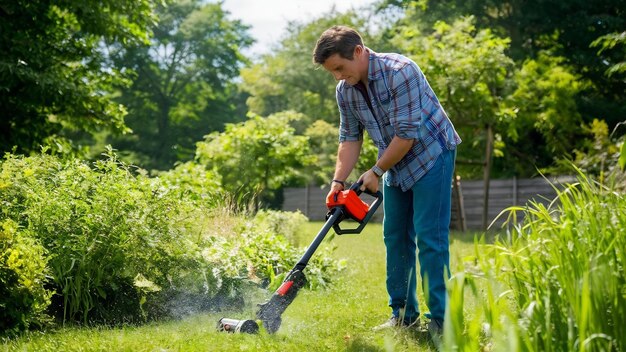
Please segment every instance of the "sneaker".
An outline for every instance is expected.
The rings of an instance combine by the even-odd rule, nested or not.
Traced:
[[[398,327],[407,328],[420,327],[420,321],[419,317],[416,318],[409,321],[405,320],[401,320],[399,317],[393,316],[389,320],[384,323],[373,328],[376,331],[385,329]]]
[[[400,320],[397,316],[392,316],[391,318],[384,323],[373,328],[374,331],[377,331],[386,329],[390,328],[399,327],[400,325]]]
[[[433,342],[438,350],[441,348],[443,339],[443,329],[444,323],[442,319],[435,318],[430,320],[427,326],[427,329]]]

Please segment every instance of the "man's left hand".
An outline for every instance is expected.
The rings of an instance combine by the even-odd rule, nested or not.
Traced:
[[[360,176],[359,181],[362,181],[362,184],[360,188],[361,191],[369,190],[370,192],[374,193],[378,192],[379,186],[379,177],[370,169]]]

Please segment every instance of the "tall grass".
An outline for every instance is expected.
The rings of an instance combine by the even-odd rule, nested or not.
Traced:
[[[626,198],[613,187],[598,183],[579,172],[577,182],[557,192],[557,196],[551,204],[532,203],[526,208],[509,208],[509,212],[524,211],[525,220],[514,228],[507,239],[499,239],[492,245],[478,246],[473,261],[469,260],[449,284],[450,304],[447,335],[445,339],[447,350],[474,350],[478,348],[490,350],[525,351],[620,351],[626,350],[626,275],[624,267],[626,260]],[[477,297],[480,308],[473,312],[463,312],[463,301],[467,295]]]

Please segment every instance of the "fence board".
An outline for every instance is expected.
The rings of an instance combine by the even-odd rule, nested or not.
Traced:
[[[560,176],[547,179],[541,178],[494,180],[490,180],[489,197],[488,223],[490,223],[505,209],[512,206],[525,206],[531,200],[546,204],[556,196],[556,192],[551,184],[561,190],[565,184],[574,182],[575,178],[571,176]],[[325,197],[329,191],[329,187],[310,186],[307,188],[284,188],[284,201],[282,209],[286,211],[294,211],[299,210],[312,220],[324,220],[327,210],[325,206]],[[483,180],[460,180],[460,199],[463,206],[465,224],[467,229],[476,230],[482,229],[483,196]],[[454,199],[451,226],[453,228],[458,227],[459,210]],[[498,229],[506,219],[506,213],[494,223],[493,228]],[[383,214],[383,207],[380,207],[373,221],[381,221]],[[372,199],[367,195],[362,198],[369,203]],[[522,219],[522,214],[518,212],[518,220]]]

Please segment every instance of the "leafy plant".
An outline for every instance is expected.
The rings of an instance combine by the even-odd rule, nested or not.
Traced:
[[[51,300],[50,313],[67,321],[120,323],[182,314],[203,309],[217,309],[241,300],[240,295],[249,280],[271,281],[290,267],[299,252],[283,236],[292,237],[298,223],[307,220],[301,214],[263,213],[256,219],[245,219],[221,208],[224,190],[216,187],[210,172],[192,165],[185,165],[161,178],[151,178],[121,162],[110,149],[103,159],[92,164],[76,159],[63,160],[49,155],[26,157],[8,154],[0,167],[0,220],[4,226],[1,259],[2,280],[7,283],[5,297],[14,298],[19,294],[29,298],[21,307],[6,306],[12,316],[17,308],[25,314],[11,325],[20,330],[45,321],[45,310]],[[335,269],[334,261],[320,256],[317,274],[311,280],[311,287],[328,282],[328,277]],[[47,274],[50,278],[44,283],[43,276]],[[196,179],[192,175],[203,176]]]
[[[298,114],[291,112],[284,112],[265,117],[253,115],[245,122],[237,124],[228,124],[225,131],[221,133],[214,132],[206,137],[204,141],[198,143],[196,159],[200,163],[220,176],[220,182],[223,188],[233,194],[243,194],[245,198],[254,199],[259,196],[261,200],[270,203],[276,196],[274,192],[289,182],[302,176],[299,169],[310,162],[306,137],[295,135],[294,128],[290,126],[290,122],[298,118]]]
[[[19,229],[16,223],[8,218],[0,222],[0,335],[11,335],[23,330],[34,327],[41,327],[49,321],[45,311],[50,303],[51,291],[45,288],[48,271],[46,266],[47,260],[44,248],[34,239]]]
[[[130,47],[119,44],[110,48],[111,58],[115,67],[126,73],[132,84],[122,87],[116,101],[129,108],[128,115],[125,120],[134,133],[125,135],[110,136],[110,141],[127,155],[127,159],[148,169],[168,170],[175,162],[193,158],[196,142],[210,132],[223,130],[224,123],[244,120],[246,113],[237,111],[237,105],[244,105],[244,98],[239,97],[232,81],[239,73],[239,67],[246,64],[247,60],[240,50],[250,46],[253,40],[247,32],[248,26],[230,16],[221,3],[194,0],[160,2],[154,9],[159,21],[152,26],[152,36],[149,45],[137,45]]]
[[[156,20],[155,6],[156,2],[147,0],[129,1],[63,1],[17,0],[2,3],[0,12],[3,19],[0,24],[0,47],[4,48],[0,61],[0,85],[5,93],[0,96],[0,106],[4,115],[0,123],[0,150],[5,153],[16,146],[19,152],[37,152],[44,141],[59,140],[66,144],[68,134],[80,132],[94,133],[107,126],[117,131],[127,131],[124,121],[126,109],[112,100],[113,86],[127,84],[118,68],[107,67],[102,43],[116,41],[127,45],[148,40],[150,24]]]

